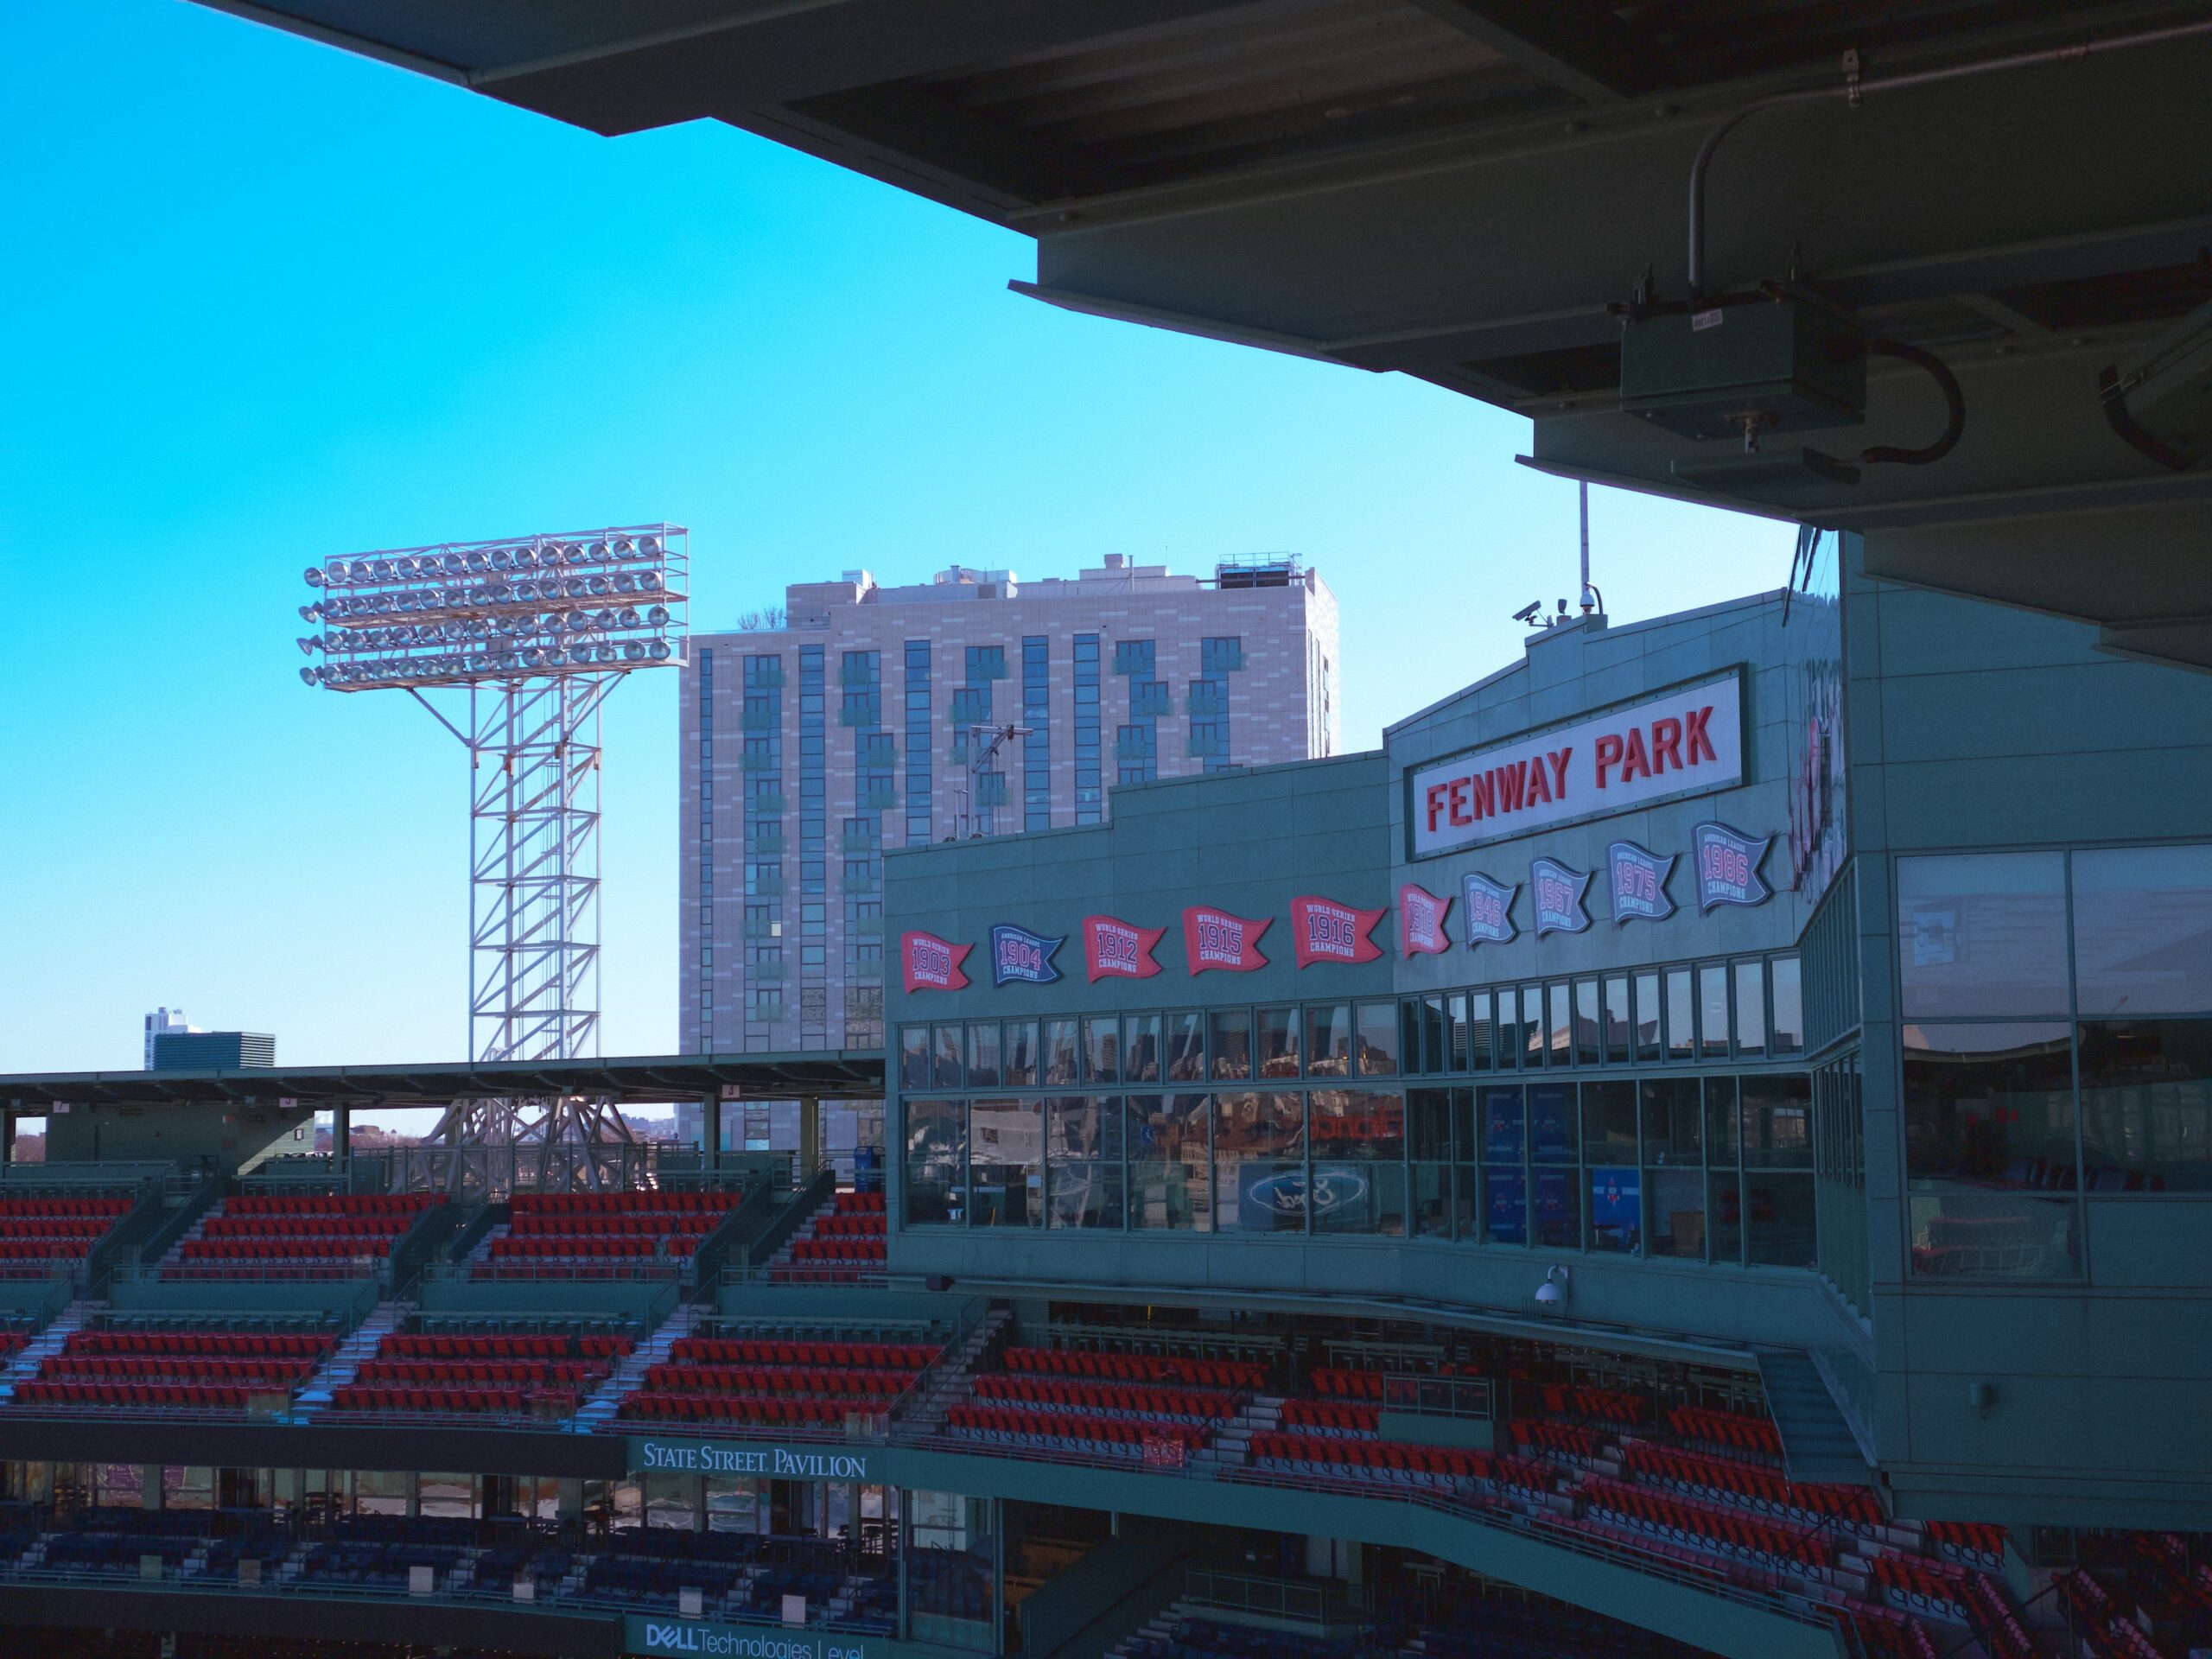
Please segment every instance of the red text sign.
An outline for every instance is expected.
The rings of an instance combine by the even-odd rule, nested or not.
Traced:
[[[1192,976],[1211,969],[1247,972],[1266,965],[1267,960],[1257,949],[1258,940],[1270,925],[1272,918],[1246,919],[1206,906],[1192,906],[1182,912],[1188,969]]]
[[[908,931],[901,935],[901,954],[905,990],[910,994],[923,990],[954,990],[966,988],[969,982],[961,966],[973,946],[953,943],[923,931]]]
[[[1166,928],[1142,928],[1108,916],[1096,915],[1084,918],[1083,928],[1088,981],[1094,982],[1103,977],[1148,978],[1162,971],[1152,953],[1164,936]]]
[[[1402,955],[1439,954],[1449,949],[1444,924],[1452,901],[1449,897],[1440,898],[1417,885],[1408,883],[1399,888],[1400,940]]]

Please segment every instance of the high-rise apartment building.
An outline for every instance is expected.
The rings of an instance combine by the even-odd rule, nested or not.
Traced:
[[[143,1070],[156,1070],[156,1046],[157,1038],[163,1035],[196,1033],[203,1029],[188,1024],[182,1010],[162,1007],[143,1017]]]
[[[886,969],[880,855],[886,848],[1103,822],[1111,785],[1324,756],[1338,749],[1337,602],[1317,573],[1278,556],[1223,563],[1205,579],[1112,557],[1073,578],[1020,582],[1011,571],[951,569],[926,584],[885,588],[862,570],[834,582],[791,585],[780,627],[694,635],[682,688],[681,1034],[687,1051],[737,1052],[880,1045]]]

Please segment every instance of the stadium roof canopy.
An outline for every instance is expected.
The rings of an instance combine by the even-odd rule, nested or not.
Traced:
[[[202,0],[607,135],[709,118],[730,123],[1034,237],[1037,280],[1016,287],[1064,307],[1424,379],[1532,418],[1534,465],[1668,495],[1863,532],[1876,574],[2099,622],[2108,650],[2212,668],[2212,463],[2171,472],[2122,440],[2100,404],[2099,378],[2212,295],[2212,146],[2202,142],[2212,53],[2202,0]],[[1855,484],[1790,464],[1726,467],[1728,441],[1700,443],[1621,410],[1621,306],[1637,293],[1688,309],[1688,186],[1700,144],[1752,100],[1806,90],[1821,95],[1745,118],[1712,155],[1704,295],[1753,295],[1779,281],[1854,312],[1869,332],[1936,354],[1961,382],[1967,417],[1957,448],[1937,465],[1869,465]],[[1878,357],[1864,425],[1837,444],[1923,447],[1945,426],[1946,400],[1925,369]],[[2051,54],[1956,78],[1904,78]]]
[[[274,1068],[220,1071],[127,1071],[0,1075],[0,1102],[14,1111],[33,1111],[58,1103],[142,1105],[295,1101],[302,1107],[442,1106],[457,1100],[580,1096],[644,1103],[702,1099],[718,1092],[733,1098],[785,1098],[799,1096],[874,1097],[883,1092],[884,1065],[880,1051],[830,1051],[651,1057],[587,1060]]]

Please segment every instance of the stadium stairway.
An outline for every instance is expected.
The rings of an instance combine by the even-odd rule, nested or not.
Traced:
[[[1761,1351],[1757,1357],[1769,1411],[1782,1442],[1785,1473],[1792,1482],[1872,1485],[1872,1475],[1858,1443],[1819,1370],[1805,1352],[1795,1351]]]
[[[907,1434],[928,1437],[939,1433],[951,1408],[971,1398],[973,1381],[970,1372],[1000,1346],[1013,1316],[1010,1308],[995,1305],[958,1344],[940,1357],[926,1385],[900,1415],[901,1428]]]
[[[1281,1428],[1286,1402],[1282,1396],[1262,1393],[1255,1395],[1231,1417],[1217,1427],[1211,1439],[1190,1457],[1191,1472],[1210,1478],[1224,1469],[1248,1468],[1251,1462],[1250,1450],[1253,1435]]]
[[[16,1353],[9,1364],[0,1367],[0,1399],[13,1395],[13,1383],[35,1376],[43,1360],[60,1352],[71,1336],[81,1327],[94,1306],[86,1298],[71,1300],[26,1346]]]
[[[352,1383],[361,1364],[374,1354],[384,1338],[394,1331],[409,1312],[408,1305],[391,1299],[379,1302],[365,1321],[340,1342],[328,1361],[296,1399],[295,1408],[306,1417],[318,1415],[330,1408],[334,1389]]]
[[[584,1401],[575,1414],[575,1426],[580,1433],[615,1428],[620,1405],[630,1395],[643,1387],[646,1371],[653,1365],[667,1363],[675,1343],[693,1334],[702,1313],[709,1310],[709,1305],[686,1301],[678,1303],[674,1311],[647,1338],[638,1342],[632,1351]]]

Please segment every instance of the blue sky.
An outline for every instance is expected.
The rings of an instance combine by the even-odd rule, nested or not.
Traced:
[[[0,1071],[135,1066],[143,1011],[181,1002],[200,1025],[274,1030],[288,1062],[461,1058],[465,1046],[465,781],[458,747],[405,697],[311,692],[296,677],[302,567],[331,553],[659,518],[690,528],[697,626],[779,597],[783,583],[858,566],[906,582],[957,561],[1052,575],[1116,551],[1199,570],[1224,554],[1289,550],[1319,566],[1343,602],[1344,734],[1350,745],[1518,653],[1520,604],[1573,592],[1574,490],[1513,465],[1526,423],[1434,388],[1057,312],[1006,290],[1034,267],[1025,239],[715,124],[609,140],[175,0],[18,0],[2,10],[0,236],[0,750],[13,797],[0,821]],[[675,1035],[675,677],[643,674],[618,691],[607,723],[604,1051],[665,1052]],[[1597,577],[1620,621],[1779,584],[1789,558],[1787,528],[1604,492],[1592,502]]]

